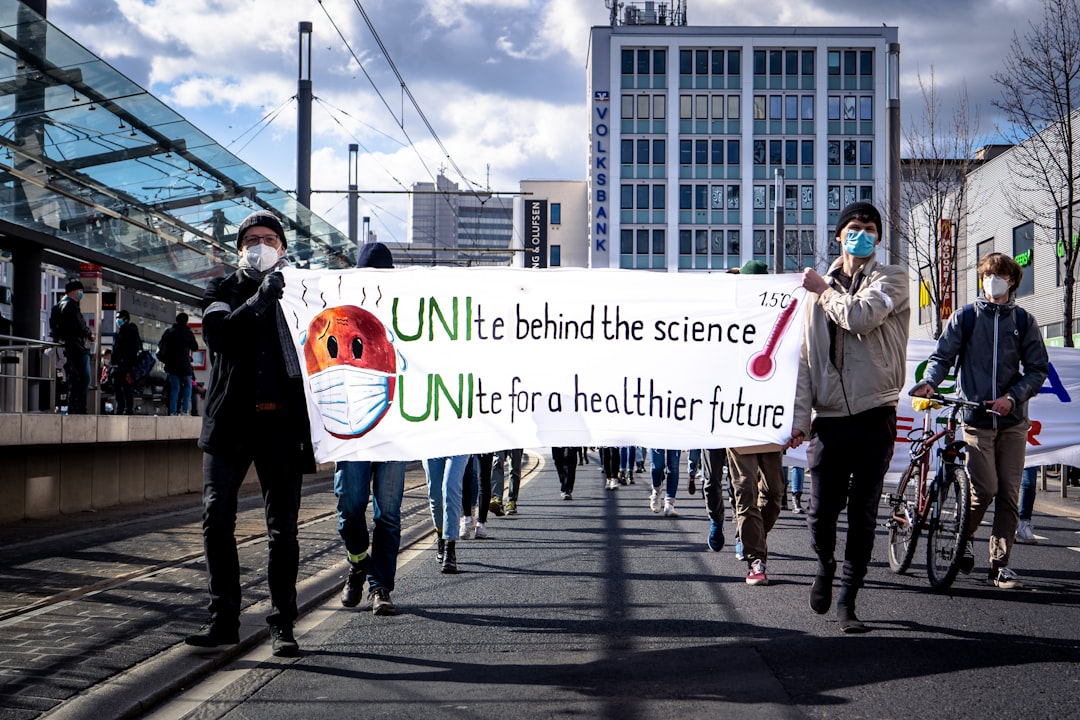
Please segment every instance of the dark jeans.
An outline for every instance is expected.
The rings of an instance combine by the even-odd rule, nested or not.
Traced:
[[[727,491],[724,485],[724,470],[727,465],[727,449],[706,449],[706,459],[707,465],[705,469],[702,491],[705,500],[707,512],[710,520],[718,524],[723,524],[725,513],[724,495]]]
[[[604,472],[605,479],[617,479],[619,470],[619,447],[599,447],[600,458]]]
[[[357,556],[371,549],[366,567],[370,591],[380,586],[392,592],[395,586],[396,569],[401,537],[401,506],[404,492],[405,462],[397,461],[376,462],[364,461],[342,461],[335,466],[334,489],[337,500],[338,530],[348,552]],[[370,537],[366,520],[366,512],[369,498],[373,505],[373,530]]]
[[[496,452],[493,467],[491,495],[500,502],[503,502],[505,490],[506,502],[517,502],[521,479],[521,469],[523,458],[523,448]],[[506,489],[504,465],[508,455],[510,460],[510,487]]]
[[[579,447],[551,447],[552,456],[560,482],[560,492],[572,494],[575,484]]]
[[[267,623],[291,626],[297,616],[296,585],[299,557],[297,530],[302,478],[298,458],[289,443],[268,441],[280,435],[283,423],[277,412],[254,413],[247,437],[230,457],[204,454],[203,469],[203,535],[210,597],[209,610],[211,622],[229,627],[238,625],[241,606],[240,570],[235,535],[238,491],[249,468],[254,462],[263,497],[267,530],[269,536],[267,574],[272,607]]]
[[[811,479],[810,497],[807,512],[812,547],[819,560],[818,574],[831,575],[835,567],[834,553],[836,542],[838,516],[847,505],[848,509],[848,530],[842,574],[842,585],[856,590],[862,586],[873,547],[883,480],[893,453],[896,436],[896,412],[894,407],[874,408],[854,416],[818,418],[814,420],[806,453]]]
[[[463,481],[462,504],[463,515],[471,517],[474,507],[478,508],[476,521],[481,524],[486,523],[491,496],[491,482],[494,453],[474,454],[466,468]]]
[[[68,387],[68,414],[87,414],[88,410],[87,404],[88,392],[90,384],[90,363],[89,354],[69,350],[65,350],[66,354],[65,368],[67,375],[66,380]]]
[[[135,386],[126,381],[127,368],[119,367],[114,377],[114,396],[115,402],[114,413],[120,415],[130,415],[134,414],[135,402]]]

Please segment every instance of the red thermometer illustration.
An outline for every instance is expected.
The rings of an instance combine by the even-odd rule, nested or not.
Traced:
[[[751,377],[760,381],[765,381],[771,377],[775,369],[774,356],[781,340],[791,321],[793,314],[798,302],[797,298],[792,298],[790,304],[780,313],[763,349],[752,357],[748,364],[748,371]]]

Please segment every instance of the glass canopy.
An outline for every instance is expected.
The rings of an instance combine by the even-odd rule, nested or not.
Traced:
[[[356,252],[348,238],[142,88],[19,2],[4,2],[0,4],[0,220],[68,242],[73,257],[82,247],[118,260],[117,267],[134,266],[187,285],[200,294],[208,279],[231,272],[236,259],[235,235],[239,222],[255,209],[269,209],[281,218],[288,237],[288,256],[298,267],[352,267]]]

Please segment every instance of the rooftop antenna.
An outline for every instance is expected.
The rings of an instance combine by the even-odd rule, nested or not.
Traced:
[[[610,11],[610,24],[613,28],[616,26],[619,12],[624,3],[617,0],[605,0],[605,5]]]

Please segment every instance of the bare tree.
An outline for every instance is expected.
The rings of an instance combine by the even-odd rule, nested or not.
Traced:
[[[1057,252],[1063,265],[1063,297],[1064,341],[1066,346],[1073,347],[1074,285],[1080,244],[1075,236],[1080,185],[1078,163],[1080,116],[1076,104],[1080,97],[1080,8],[1077,0],[1043,0],[1043,18],[1030,24],[1028,33],[1022,38],[1015,34],[1004,62],[1004,69],[992,77],[1002,87],[1002,98],[992,104],[1004,112],[1009,125],[1005,134],[1015,140],[1010,168],[1013,180],[1008,197],[1012,212],[1051,232]],[[1048,217],[1046,211],[1046,196],[1052,201],[1054,210]]]
[[[907,265],[919,276],[920,297],[925,293],[934,313],[933,338],[939,337],[945,321],[956,308],[956,229],[965,224],[970,207],[977,205],[967,196],[971,191],[967,174],[976,166],[977,124],[971,118],[965,84],[959,91],[951,118],[946,118],[942,109],[943,103],[935,82],[933,66],[927,79],[918,74],[922,102],[920,115],[905,126],[903,135],[907,159],[904,163],[904,181],[901,185],[901,222],[894,222],[893,227],[901,230]]]

